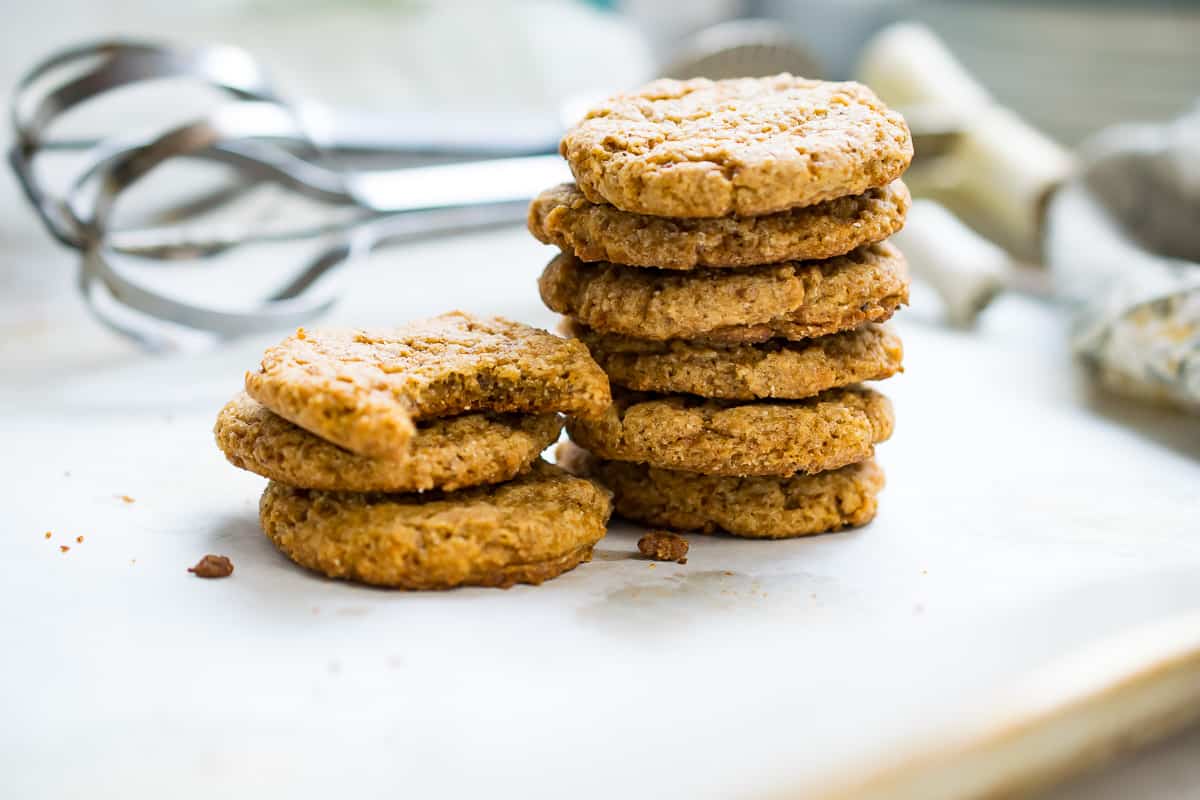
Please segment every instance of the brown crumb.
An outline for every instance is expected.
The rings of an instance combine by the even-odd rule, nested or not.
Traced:
[[[131,504],[136,502],[134,498],[128,495],[123,494],[114,496],[122,501],[127,504]]]
[[[47,530],[44,534],[44,538],[48,540],[52,537],[52,532]]]
[[[59,546],[60,552],[64,553],[69,552],[70,548],[69,546],[65,545],[61,545]]]
[[[234,569],[232,562],[227,556],[207,554],[194,567],[190,567],[188,571],[202,578],[220,578],[227,577],[233,573]]]
[[[76,537],[76,542],[79,543],[83,543],[84,541],[84,536],[80,535]]]
[[[675,561],[679,563],[686,563],[686,556],[690,546],[686,539],[674,533],[667,531],[654,530],[647,533],[638,541],[638,549],[643,555],[656,561]]]

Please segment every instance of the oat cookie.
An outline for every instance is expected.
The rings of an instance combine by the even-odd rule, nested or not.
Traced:
[[[586,262],[607,261],[624,265],[686,270],[698,267],[741,267],[795,260],[824,259],[842,255],[864,245],[882,241],[902,228],[911,199],[904,184],[898,180],[887,186],[868,190],[864,194],[839,198],[815,205],[758,217],[725,217],[713,219],[671,219],[621,211],[614,206],[589,202],[574,184],[565,184],[546,190],[530,204],[528,230],[543,243],[552,244]]]
[[[528,473],[510,482],[451,493],[415,494],[340,493],[298,489],[272,481],[260,501],[260,519],[265,533],[293,562],[331,577],[408,589],[442,589],[465,585],[508,587],[516,583],[541,583],[590,559],[593,546],[603,537],[611,506],[607,492],[590,482],[540,460]]]
[[[475,413],[420,422],[407,450],[399,459],[381,459],[352,453],[314,435],[280,417],[242,393],[221,410],[214,431],[218,445],[232,465],[299,488],[345,491],[411,492],[438,489],[450,491],[471,486],[506,481],[529,468],[543,450],[558,438],[563,423],[557,414],[528,415]]]
[[[902,345],[899,337],[883,326],[870,324],[854,330],[801,341],[774,339],[761,343],[724,345],[680,340],[655,341],[598,333],[570,321],[563,329],[583,341],[614,384],[633,390],[667,393],[687,393],[712,398],[747,400],[766,398],[797,399],[815,395],[825,390],[871,380],[881,380],[902,371]]]
[[[741,402],[704,399],[686,395],[655,395],[615,390],[613,407],[598,421],[570,420],[567,426],[572,440],[603,459],[644,463],[662,468],[728,476],[783,476],[829,470],[872,457],[875,444],[890,437],[894,420],[890,401],[879,393],[863,388],[834,389],[807,400]]]
[[[614,492],[615,513],[642,523],[710,533],[721,531],[748,538],[784,538],[828,532],[868,523],[876,514],[877,496],[885,485],[883,471],[871,460],[814,475],[798,475],[784,478],[758,477],[741,478],[708,476],[598,458],[570,443],[560,444],[556,460],[571,472],[596,478]]]
[[[733,270],[709,269],[681,272],[623,266],[602,262],[587,264],[568,254],[559,254],[548,264],[539,281],[541,297],[550,309],[569,316],[596,331],[652,340],[691,339],[720,342],[756,342],[776,337],[798,339],[819,336],[886,320],[908,297],[908,275],[902,254],[887,242],[862,247],[846,255],[822,261],[785,263]]]
[[[381,458],[402,458],[419,420],[480,411],[536,413],[562,412],[594,417],[603,412],[609,402],[608,380],[581,344],[502,318],[477,318],[460,311],[390,329],[371,331],[347,329],[301,330],[265,353],[260,369],[245,374],[246,393],[272,411],[316,435],[359,454]]]
[[[705,79],[655,81],[634,92],[617,95],[593,109],[561,139],[560,152],[566,158],[582,192],[593,202],[606,202],[626,211],[670,217],[756,216],[851,195],[889,184],[907,168],[913,155],[911,136],[902,116],[886,107],[865,85],[803,79],[783,74],[770,77],[713,81]]]

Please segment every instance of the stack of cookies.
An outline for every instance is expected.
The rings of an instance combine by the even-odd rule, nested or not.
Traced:
[[[912,158],[911,138],[906,123],[864,86],[778,76],[763,79],[658,81],[599,105],[563,137],[560,149],[577,181],[547,190],[530,205],[529,227],[534,236],[561,249],[540,277],[541,297],[550,308],[567,316],[571,334],[585,344],[613,382],[614,404],[602,418],[569,421],[570,444],[561,447],[559,463],[608,485],[619,514],[657,526],[774,538],[811,534],[867,523],[874,515],[884,476],[873,460],[874,445],[890,437],[893,421],[889,400],[858,383],[886,378],[901,370],[902,344],[882,324],[908,297],[908,279],[902,254],[884,240],[901,228],[911,199],[899,178]]]
[[[299,564],[332,577],[411,589],[541,582],[590,559],[593,546],[604,534],[611,503],[603,490],[540,459],[540,453],[560,436],[563,413],[599,420],[611,404],[608,380],[581,343],[500,318],[480,319],[456,312],[390,330],[302,330],[266,352],[259,369],[245,375],[245,391],[221,410],[215,429],[217,444],[232,464],[271,479],[259,503],[262,527],[278,548]]]

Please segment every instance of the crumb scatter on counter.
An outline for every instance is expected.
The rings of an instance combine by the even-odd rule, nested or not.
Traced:
[[[656,561],[672,561],[683,564],[687,561],[686,556],[689,549],[689,543],[685,538],[669,531],[651,530],[640,538],[637,544],[639,551],[645,556]]]
[[[233,573],[234,569],[232,562],[228,557],[221,555],[207,554],[195,566],[187,568],[189,572],[201,578],[222,578],[227,577]]]

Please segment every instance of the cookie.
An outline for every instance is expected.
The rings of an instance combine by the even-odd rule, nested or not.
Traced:
[[[717,342],[757,342],[776,337],[798,339],[819,336],[886,320],[908,297],[908,275],[902,254],[887,242],[866,246],[846,255],[822,261],[785,263],[732,270],[708,269],[680,272],[624,266],[602,262],[587,264],[570,255],[560,254],[549,263],[538,281],[542,299],[550,309],[567,315],[597,331],[653,340],[694,339]]]
[[[901,229],[912,198],[902,182],[895,181],[887,186],[869,189],[864,194],[839,198],[815,205],[758,217],[725,217],[713,219],[672,219],[622,211],[607,203],[591,203],[574,184],[564,184],[545,191],[531,203],[527,221],[530,232],[543,243],[552,244],[584,261],[607,261],[624,265],[686,270],[698,267],[741,267],[795,260],[824,259],[842,255],[864,245],[882,241]]]
[[[402,459],[418,420],[478,411],[541,413],[561,412],[596,417],[610,402],[607,379],[582,344],[503,318],[477,318],[459,311],[391,329],[370,331],[348,329],[302,330],[266,352],[259,370],[245,374],[245,392],[272,411],[316,435],[359,454],[379,458]]]
[[[526,474],[506,483],[449,493],[415,494],[343,493],[300,489],[271,481],[260,501],[260,518],[264,532],[284,554],[300,565],[331,577],[406,589],[443,589],[466,585],[507,587],[517,583],[542,583],[590,559],[593,546],[603,537],[612,505],[606,492],[590,481],[573,476],[541,460]]]
[[[405,454],[398,459],[382,459],[354,454],[320,438],[278,416],[243,393],[222,408],[213,431],[218,445],[232,465],[298,488],[345,491],[411,492],[437,488],[449,491],[481,484],[503,482],[528,469],[544,449],[558,438],[563,423],[557,414],[525,415],[469,414],[420,422]]]
[[[899,337],[883,326],[869,324],[854,330],[801,341],[774,339],[761,343],[724,345],[680,340],[654,341],[596,332],[570,321],[563,329],[583,341],[613,383],[633,390],[666,393],[688,393],[710,398],[749,400],[765,398],[796,399],[812,396],[825,390],[871,380],[882,380],[902,371],[903,348]]]
[[[594,203],[606,202],[624,211],[670,217],[758,216],[865,192],[886,185],[900,176],[913,158],[912,138],[902,116],[886,107],[865,85],[803,79],[783,74],[770,77],[713,81],[705,79],[655,81],[635,91],[613,97],[592,110],[561,138],[560,148],[585,196]]]
[[[573,473],[594,477],[613,491],[615,512],[624,517],[650,525],[708,533],[723,531],[740,537],[759,538],[784,538],[830,532],[871,522],[877,511],[877,495],[885,484],[883,471],[870,460],[822,473],[781,478],[763,477],[719,477],[650,467],[645,465],[599,459],[569,442],[559,445],[557,461]]]
[[[872,457],[875,444],[890,437],[894,421],[890,401],[879,393],[863,388],[834,389],[807,400],[742,402],[704,399],[686,395],[655,395],[615,390],[613,407],[598,421],[568,420],[567,428],[572,440],[601,458],[649,464],[656,467],[725,476],[778,476],[825,471]]]

